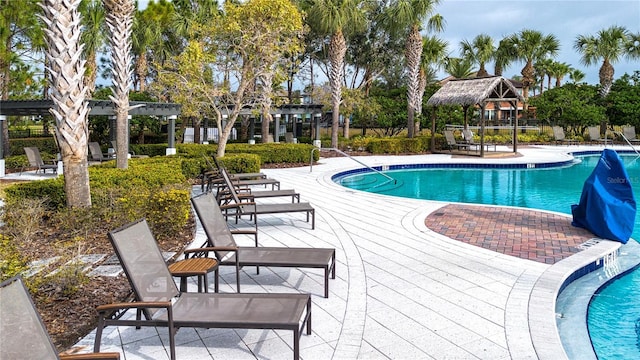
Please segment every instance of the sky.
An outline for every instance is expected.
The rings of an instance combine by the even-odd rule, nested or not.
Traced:
[[[598,31],[614,25],[624,26],[631,32],[640,33],[640,0],[610,0],[606,1],[582,0],[541,1],[537,0],[513,0],[509,1],[479,0],[442,0],[435,10],[444,17],[446,24],[445,30],[438,36],[448,42],[451,56],[460,57],[459,43],[464,40],[472,41],[476,36],[483,33],[491,36],[496,45],[505,36],[527,29],[539,31],[545,35],[554,34],[560,43],[560,50],[555,60],[566,63],[586,73],[585,81],[590,84],[599,84],[598,73],[601,63],[587,67],[580,62],[580,55],[572,48],[577,35],[596,35]],[[623,59],[614,65],[616,79],[626,72],[632,74],[634,70],[640,70],[640,60],[630,61]],[[514,63],[502,73],[507,78],[520,73],[524,63]],[[493,63],[486,67],[491,74],[493,71]]]
[[[474,37],[483,33],[492,37],[496,46],[503,37],[527,29],[539,31],[545,35],[554,34],[560,42],[560,49],[556,61],[563,62],[586,73],[585,81],[590,84],[599,84],[598,73],[601,63],[587,67],[580,62],[580,55],[572,48],[577,35],[596,35],[598,31],[614,25],[624,26],[631,32],[640,33],[640,0],[558,0],[554,1],[530,0],[441,0],[435,11],[444,17],[446,25],[445,30],[437,35],[449,43],[450,56],[459,57],[459,43],[464,40],[472,41]],[[622,59],[614,65],[616,79],[625,73],[632,74],[634,70],[640,70],[640,60],[632,61]],[[503,72],[503,76],[508,77],[519,75],[524,63],[514,63]],[[144,9],[150,0],[138,0],[140,9]],[[493,64],[488,64],[487,71],[493,73]],[[443,79],[447,75],[440,71],[439,77]]]

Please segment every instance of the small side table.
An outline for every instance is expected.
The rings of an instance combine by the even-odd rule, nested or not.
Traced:
[[[198,276],[198,292],[208,292],[208,287],[207,274],[212,271],[215,271],[215,292],[217,293],[219,289],[218,270],[218,262],[216,259],[208,258],[190,258],[186,259],[180,260],[169,265],[168,268],[172,275],[176,277],[180,277],[180,292],[187,292],[187,278],[193,276]]]

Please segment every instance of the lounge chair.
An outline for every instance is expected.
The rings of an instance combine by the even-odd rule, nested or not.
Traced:
[[[577,145],[578,141],[574,139],[567,139],[564,132],[563,128],[559,126],[553,126],[552,129],[554,138],[556,145],[561,144],[559,143],[564,143],[568,145],[573,145],[571,144]]]
[[[286,294],[258,293],[260,294],[203,293],[179,292],[146,221],[140,220],[109,232],[109,237],[134,292],[135,301],[97,306],[99,315],[94,350],[99,352],[103,330],[107,326],[141,326],[168,327],[171,360],[176,360],[175,343],[175,334],[178,329],[184,327],[207,328],[257,329],[290,330],[293,334],[293,345],[294,359],[299,359],[300,345],[300,336],[306,328],[306,333],[311,335],[311,299],[309,294],[290,293]],[[122,319],[127,310],[136,310],[136,317]]]
[[[93,161],[103,162],[104,161],[114,160],[115,159],[114,154],[107,153],[103,153],[98,142],[89,142],[88,145],[89,151],[91,156],[90,160]]]
[[[265,185],[263,186],[271,185],[272,189],[270,190],[280,189],[280,183],[278,180],[267,178],[266,174],[260,172],[258,173],[245,173],[229,174],[229,177],[236,186],[246,186]],[[205,186],[207,191],[213,190],[213,188],[219,189],[224,183],[221,173],[224,168],[218,164],[217,160],[213,156],[213,160],[216,165],[214,167],[205,155],[205,160],[210,169],[202,172],[202,180],[201,187],[204,192]]]
[[[635,126],[624,126],[623,129],[623,134],[627,141],[632,144],[636,144],[640,143],[640,139],[638,139],[636,133]]]
[[[309,222],[311,216],[311,223],[312,229],[315,229],[315,210],[308,202],[256,204],[255,202],[242,201],[236,191],[229,192],[230,198],[230,202],[220,207],[228,218],[229,215],[235,216],[236,220],[243,215],[250,215],[257,227],[257,215],[284,213],[298,212],[302,212],[306,213],[306,221]],[[227,172],[223,168],[222,175],[227,188],[232,189],[234,185]],[[231,215],[229,210],[232,210]]]
[[[454,136],[453,131],[449,130],[445,130],[444,133],[447,143],[448,146],[450,151],[455,150],[466,149],[467,152],[469,152],[471,145],[465,142],[466,143],[461,143],[457,142]]]
[[[319,268],[324,269],[324,298],[329,297],[329,271],[335,280],[335,249],[323,248],[303,248],[269,247],[255,247],[238,247],[235,242],[232,233],[229,229],[219,206],[211,193],[205,193],[191,199],[199,219],[207,236],[207,241],[201,248],[209,248],[205,251],[214,251],[220,265],[230,265],[236,267],[236,273],[237,291],[240,292],[239,269],[244,266],[263,266],[309,268]],[[201,253],[203,249],[185,250],[185,256]]]
[[[596,126],[592,126],[594,127],[588,127],[588,132],[591,144],[592,143],[602,143],[606,145],[606,144],[608,140],[605,136],[603,139],[600,135],[600,128]]]
[[[463,131],[462,129],[463,136],[467,144],[468,144],[475,148],[476,150],[480,148],[481,144],[474,141],[474,136],[472,131],[468,129],[464,129]],[[493,147],[493,151],[496,151],[496,144],[492,143],[488,143],[486,142],[483,144],[485,148],[486,146],[486,151],[489,151],[489,147]]]
[[[41,169],[43,174],[47,172],[45,171],[51,169],[53,173],[57,173],[58,168],[57,161],[52,160],[47,163],[43,161],[38,148],[36,147],[24,147],[25,152],[29,163],[31,168],[36,167],[36,175]],[[21,170],[21,174],[24,170],[24,166]]]
[[[116,360],[120,358],[119,353],[81,354],[66,355],[58,353],[49,335],[21,278],[17,276],[0,283],[0,359],[55,359],[70,360],[91,359]]]

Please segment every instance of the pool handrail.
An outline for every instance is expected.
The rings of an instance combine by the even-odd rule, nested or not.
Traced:
[[[373,168],[370,166],[354,158],[350,155],[336,148],[324,148],[324,150],[334,151],[346,157],[351,159],[356,162],[370,170],[392,181],[393,181],[395,185],[398,181],[378,170]],[[310,166],[310,172],[312,171],[313,157],[313,150],[314,152],[317,148],[318,152],[320,149],[315,147],[314,148],[311,153],[312,154]]]

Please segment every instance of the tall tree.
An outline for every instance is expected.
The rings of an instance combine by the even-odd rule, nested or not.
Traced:
[[[513,34],[508,37],[509,46],[511,46],[517,60],[525,62],[525,65],[521,71],[523,86],[523,96],[525,100],[524,110],[527,111],[527,100],[529,96],[529,88],[536,83],[535,74],[534,63],[550,56],[555,56],[559,50],[559,41],[553,34],[544,35],[540,32],[535,30],[525,29],[517,33]]]
[[[90,99],[95,89],[98,71],[97,54],[103,51],[104,45],[106,44],[105,31],[105,15],[104,8],[100,0],[82,0],[80,4],[79,10],[82,16],[82,31],[81,40],[84,46],[83,53],[86,60],[86,73],[84,78],[85,84],[88,88],[88,93],[87,95]]]
[[[112,89],[113,95],[109,97],[115,105],[116,127],[116,140],[117,144],[116,155],[116,166],[120,169],[124,169],[128,168],[129,128],[128,114],[129,110],[129,99],[128,94],[132,83],[131,56],[131,37],[134,8],[134,2],[131,0],[103,0],[106,13],[106,20],[110,33],[113,86]]]
[[[73,208],[91,206],[87,155],[88,149],[88,115],[89,111],[86,95],[88,90],[83,81],[83,76],[85,72],[85,62],[82,58],[82,46],[79,41],[82,29],[80,15],[78,8],[80,0],[44,0],[42,7],[45,13],[42,18],[46,25],[45,31],[48,48],[46,55],[49,61],[50,69],[50,76],[53,105],[51,111],[56,121],[56,135],[60,148],[64,169],[64,177],[67,206]]]
[[[562,62],[553,62],[552,66],[551,64],[550,75],[552,76],[556,79],[555,86],[555,87],[559,87],[562,85],[562,81],[566,75],[570,74],[571,70],[572,70],[569,64]]]
[[[473,64],[470,60],[463,58],[448,57],[444,59],[445,63],[444,68],[446,73],[458,79],[468,78],[474,73]]]
[[[585,66],[590,66],[595,64],[602,60],[602,64],[599,71],[599,78],[601,89],[601,96],[606,96],[610,90],[614,77],[614,68],[613,64],[617,63],[624,55],[633,56],[633,47],[628,47],[630,39],[628,30],[621,26],[613,26],[598,31],[597,35],[578,35],[574,43],[574,49],[581,54],[581,61]]]
[[[289,66],[288,62],[302,50],[303,23],[301,14],[296,6],[289,0],[252,0],[244,4],[236,6],[228,3],[225,7],[228,20],[238,25],[237,31],[246,43],[249,56],[247,60],[251,62],[251,66],[255,69],[257,93],[262,114],[262,141],[266,142],[270,123],[274,83],[279,85],[284,79]],[[276,128],[276,137],[279,132]]]
[[[569,77],[572,82],[572,83],[576,84],[581,82],[585,79],[586,75],[585,73],[578,69],[571,69],[570,74],[569,72]]]
[[[484,65],[491,60],[494,56],[496,48],[493,43],[493,39],[487,34],[480,34],[471,41],[466,40],[460,41],[461,55],[479,66],[479,69],[475,77],[484,77],[489,75]]]
[[[344,80],[344,61],[347,48],[345,34],[352,30],[360,29],[363,25],[366,19],[360,6],[362,1],[356,0],[317,0],[312,4],[307,17],[311,26],[316,32],[330,37],[328,51],[330,62],[330,68],[329,81],[331,89],[332,128],[331,147],[338,147],[338,136],[340,113],[340,105],[342,98],[342,87]]]
[[[515,49],[511,46],[507,38],[503,38],[499,43],[494,54],[494,74],[497,76],[502,76],[504,69],[510,65],[512,61],[516,59]]]
[[[406,33],[405,52],[405,58],[407,69],[407,111],[408,115],[407,120],[407,137],[414,137],[415,125],[415,114],[419,103],[423,100],[419,98],[419,77],[423,43],[421,34],[422,26],[427,17],[430,17],[427,23],[427,29],[431,31],[441,31],[444,27],[444,19],[438,14],[432,16],[436,5],[440,4],[440,0],[395,0],[389,7],[385,15],[386,23],[392,34],[402,33]]]
[[[421,63],[419,77],[419,93],[418,98],[423,99],[426,88],[429,83],[435,82],[435,75],[439,69],[443,67],[445,63],[446,54],[449,43],[434,36],[430,36],[423,38],[423,50],[421,58]],[[416,112],[420,117],[422,114],[422,101],[420,101],[416,110]],[[420,123],[418,120],[414,130],[416,134],[420,131]]]
[[[8,0],[0,0],[0,100],[7,100],[9,97],[9,87],[12,81],[11,76],[11,67],[18,64],[20,60],[26,57],[34,57],[29,53],[40,46],[33,46],[38,43],[42,43],[43,36],[37,19],[39,0],[26,0],[22,1]],[[6,156],[10,154],[8,126],[4,126],[2,134],[3,140],[3,154]]]

